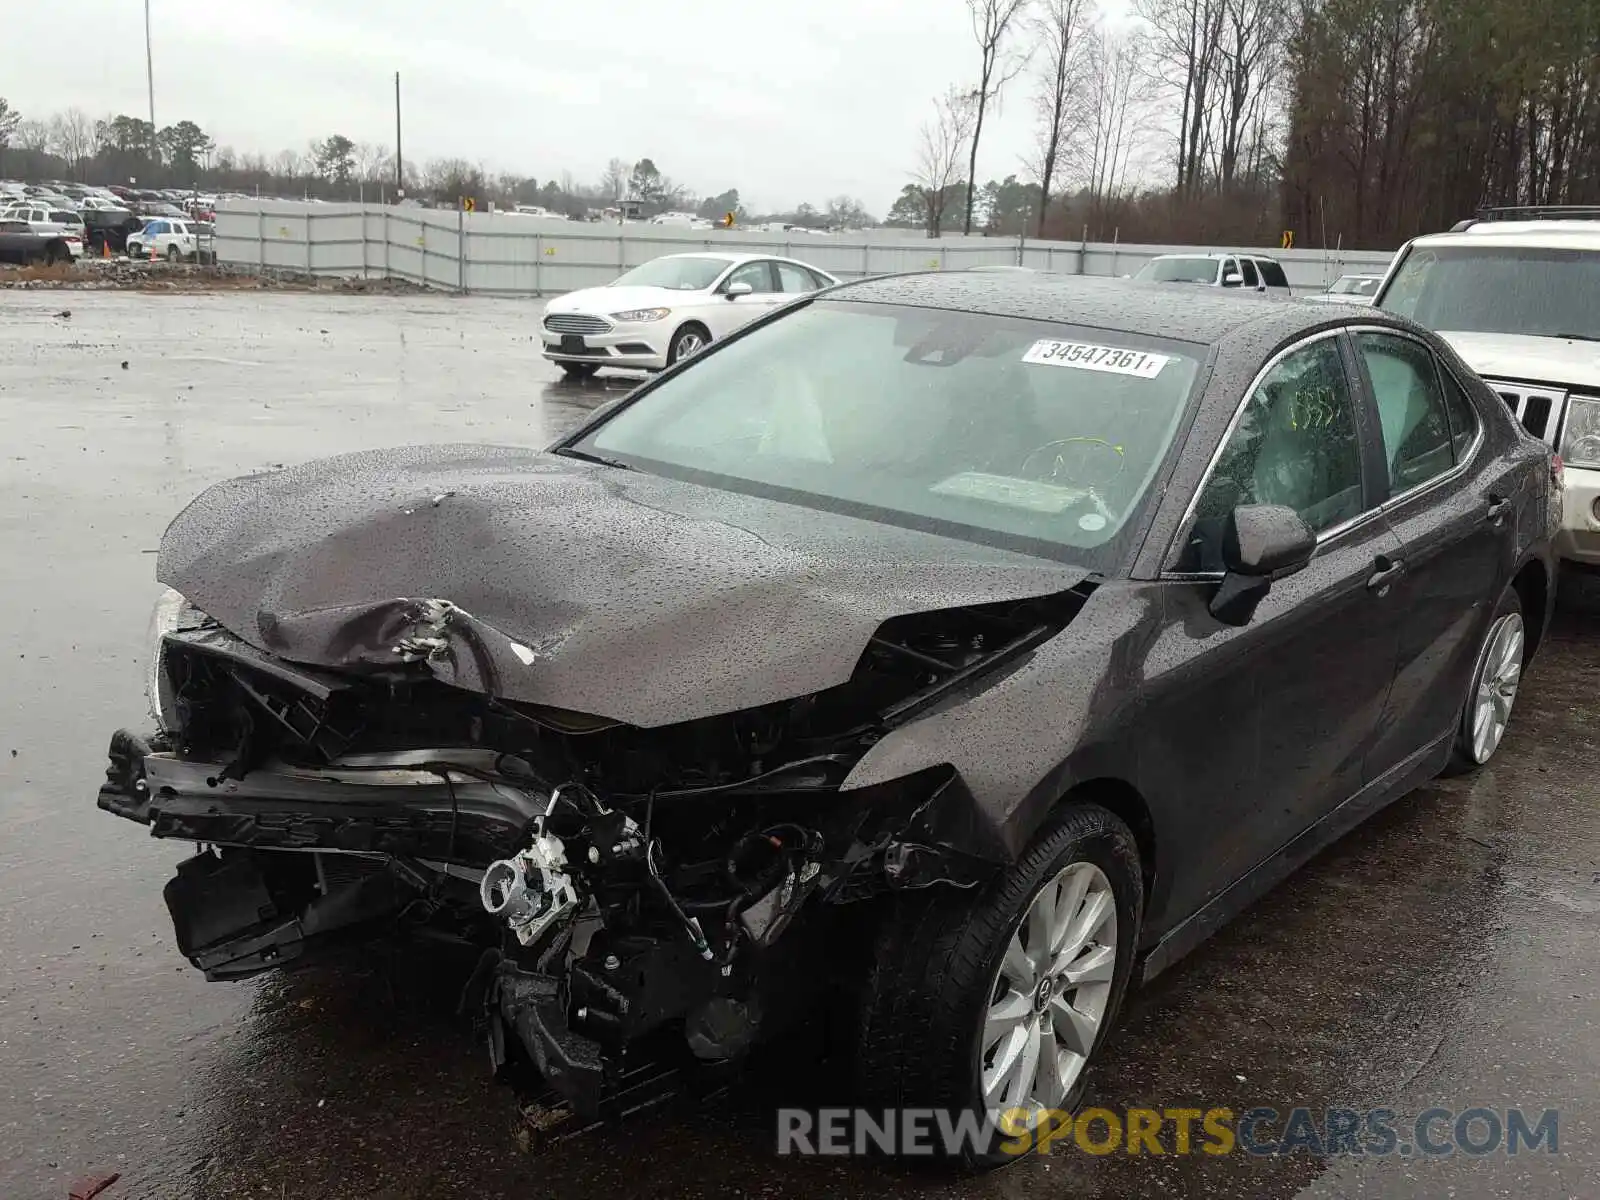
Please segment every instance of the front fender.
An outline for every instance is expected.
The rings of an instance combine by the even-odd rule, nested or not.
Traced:
[[[965,832],[976,852],[1018,858],[1058,800],[1078,783],[1111,775],[1137,785],[1137,758],[1123,736],[1135,723],[1141,694],[1137,666],[1160,618],[1160,598],[1142,585],[1119,583],[1100,585],[1065,630],[1036,650],[1017,667],[955,695],[924,716],[890,732],[860,760],[842,785],[845,793],[944,765],[953,770],[972,799],[972,827]]]

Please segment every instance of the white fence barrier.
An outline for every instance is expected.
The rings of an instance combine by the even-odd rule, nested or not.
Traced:
[[[224,202],[215,216],[218,261],[240,267],[298,271],[318,275],[400,279],[459,292],[498,295],[552,295],[606,283],[625,270],[664,254],[706,249],[764,252],[801,259],[846,279],[904,271],[1009,264],[1067,273],[1112,276],[1130,274],[1155,255],[1241,247],[1184,247],[956,237],[930,239],[902,230],[880,229],[828,236],[693,230],[638,223],[622,225],[559,221],[500,213],[465,213],[396,206],[268,201]],[[1392,256],[1386,252],[1262,251],[1281,262],[1295,291],[1320,291],[1342,273],[1381,273]]]

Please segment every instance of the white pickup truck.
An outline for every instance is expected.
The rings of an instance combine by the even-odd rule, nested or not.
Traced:
[[[1505,402],[1526,429],[1558,452],[1564,464],[1564,502],[1558,548],[1564,559],[1600,566],[1600,208],[1545,208],[1494,209],[1445,233],[1421,236],[1401,248],[1373,301],[1378,308],[1403,315],[1441,334]]]

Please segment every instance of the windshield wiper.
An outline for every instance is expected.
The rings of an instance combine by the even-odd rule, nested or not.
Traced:
[[[1600,335],[1589,334],[1570,332],[1562,332],[1546,335],[1547,336],[1567,340],[1575,340],[1591,342],[1600,342]]]
[[[626,471],[635,470],[630,465],[622,461],[587,451],[569,447],[563,447],[553,452],[559,455],[569,457]]]

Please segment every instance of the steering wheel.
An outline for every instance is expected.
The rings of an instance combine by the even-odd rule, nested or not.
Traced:
[[[1029,453],[1021,465],[1019,474],[1039,481],[1083,488],[1090,491],[1106,488],[1120,476],[1126,464],[1124,448],[1099,437],[1070,437],[1048,442]]]

